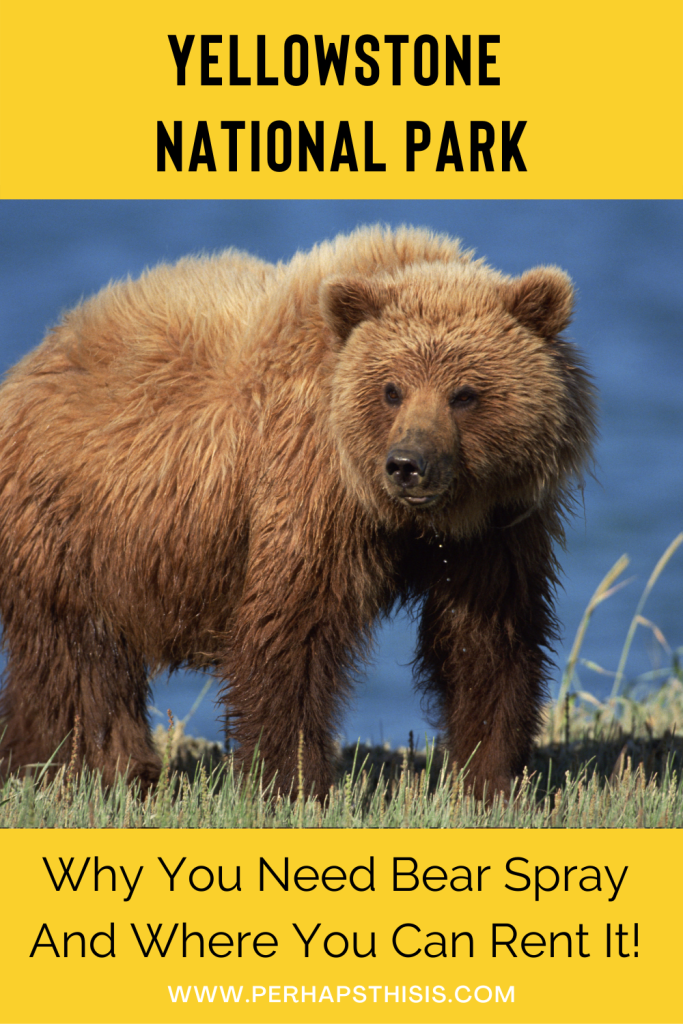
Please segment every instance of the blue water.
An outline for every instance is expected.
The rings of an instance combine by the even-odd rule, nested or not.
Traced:
[[[564,585],[556,602],[566,638],[556,658],[563,665],[584,608],[601,578],[623,552],[629,554],[631,583],[597,609],[582,650],[586,657],[613,673],[639,595],[658,558],[683,527],[683,202],[416,202],[242,202],[157,202],[5,202],[0,205],[0,370],[4,370],[37,343],[62,311],[110,280],[133,274],[156,262],[231,245],[244,248],[268,260],[288,259],[296,250],[366,222],[423,225],[455,235],[504,272],[517,274],[536,264],[551,263],[567,269],[577,286],[578,306],[570,335],[586,350],[601,392],[601,434],[595,480],[588,479],[582,512],[568,531]],[[414,630],[404,616],[378,631],[376,653],[342,727],[343,737],[405,742],[410,729],[420,736],[428,729],[412,691],[410,671]],[[672,649],[683,644],[683,547],[665,569],[643,613],[659,627]],[[154,687],[155,706],[182,719],[191,706],[204,679],[181,673]],[[650,630],[640,626],[626,670],[631,678],[671,661]],[[210,694],[187,726],[189,732],[220,737]],[[580,685],[601,696],[611,689],[611,677],[581,667]]]

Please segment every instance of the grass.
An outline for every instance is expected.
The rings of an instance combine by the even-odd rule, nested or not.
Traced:
[[[683,533],[667,549],[649,579],[630,624],[609,698],[601,702],[580,686],[578,667],[606,671],[580,656],[587,628],[595,609],[617,589],[629,559],[621,558],[604,578],[587,606],[562,678],[558,701],[549,710],[530,763],[509,803],[496,798],[486,807],[466,793],[464,772],[453,772],[434,746],[422,752],[415,751],[411,735],[408,747],[398,751],[357,746],[340,752],[340,779],[323,805],[312,799],[282,797],[264,783],[260,765],[241,776],[230,759],[218,758],[218,745],[194,746],[172,722],[158,737],[164,767],[157,790],[142,801],[135,789],[121,782],[105,790],[98,775],[86,771],[77,776],[73,760],[50,778],[45,766],[32,778],[9,778],[0,789],[0,827],[183,827],[188,828],[533,827],[600,828],[683,827],[683,741],[675,732],[683,721],[683,649],[671,652],[656,627],[643,616],[644,604],[661,572],[683,541]],[[669,656],[670,666],[623,686],[628,655],[637,626],[648,627]],[[299,748],[300,766],[306,752]]]
[[[7,827],[127,828],[146,827],[220,828],[365,827],[683,827],[683,787],[680,780],[681,745],[671,732],[654,740],[624,731],[621,725],[610,728],[604,741],[588,730],[566,750],[542,746],[535,751],[534,762],[518,783],[515,799],[506,804],[497,798],[486,808],[465,793],[463,773],[452,773],[429,752],[411,766],[408,752],[404,752],[400,768],[370,765],[369,752],[357,751],[356,769],[345,773],[339,784],[332,787],[326,805],[300,797],[291,801],[263,785],[259,768],[239,778],[229,760],[210,771],[201,763],[193,780],[166,767],[157,791],[143,801],[121,781],[112,790],[103,789],[99,776],[86,771],[76,778],[66,766],[52,779],[9,779],[0,794],[0,825]],[[608,775],[594,749],[604,756],[605,744],[610,751],[611,770]],[[577,763],[577,769],[561,767],[568,759]],[[659,770],[649,770],[654,759]]]

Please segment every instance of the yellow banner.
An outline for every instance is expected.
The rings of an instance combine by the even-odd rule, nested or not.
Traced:
[[[411,1022],[675,1022],[681,1019],[678,924],[681,841],[677,833],[646,831],[295,831],[33,831],[3,837],[2,1020],[60,1021]]]
[[[1,87],[2,198],[675,198],[683,196],[683,65],[680,60],[683,14],[679,0],[656,0],[634,18],[620,4],[578,0],[569,7],[531,0],[521,6],[501,1],[405,5],[351,1],[339,6],[262,0],[258,8],[206,0],[147,3],[125,0],[108,9],[80,0],[56,4],[39,0],[38,5],[6,4],[2,16]]]

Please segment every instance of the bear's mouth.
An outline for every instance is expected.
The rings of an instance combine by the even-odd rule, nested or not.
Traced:
[[[399,500],[414,507],[430,505],[437,501],[442,496],[437,493],[435,494],[431,494],[419,496],[415,495],[400,495]]]

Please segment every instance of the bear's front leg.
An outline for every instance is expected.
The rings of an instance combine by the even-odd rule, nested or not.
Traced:
[[[236,761],[248,772],[256,758],[263,767],[265,782],[275,778],[274,792],[296,796],[302,777],[304,794],[324,799],[331,783],[331,766],[333,755],[332,728],[340,702],[343,684],[320,648],[324,645],[317,637],[277,644],[278,649],[255,638],[252,644],[240,643],[239,662],[231,669],[225,695],[229,737],[237,740]]]
[[[237,740],[236,760],[248,771],[256,754],[264,769],[267,782],[275,776],[275,792],[297,795],[301,773],[305,793],[323,799],[329,790],[333,755],[333,726],[337,719],[347,684],[330,644],[330,633],[337,630],[313,605],[297,618],[288,606],[284,604],[263,614],[256,629],[253,623],[239,623],[237,633],[239,637],[224,694],[229,725],[227,734]],[[262,595],[261,603],[274,603],[275,594]]]
[[[352,559],[337,556],[334,545],[311,545],[307,550],[301,536],[283,536],[282,530],[264,528],[250,545],[250,561],[239,610],[229,634],[229,650],[221,667],[226,680],[224,694],[229,737],[238,740],[237,759],[247,771],[257,753],[268,781],[275,776],[275,791],[297,794],[301,771],[305,794],[324,799],[332,782],[333,732],[349,690],[348,675],[373,619],[363,592],[364,575]]]
[[[491,800],[496,793],[510,794],[512,781],[529,760],[546,692],[548,660],[544,649],[555,640],[554,619],[550,604],[555,577],[551,544],[541,522],[526,521],[513,528],[492,530],[484,539],[442,548],[448,559],[436,559],[444,568],[436,569],[424,607],[420,629],[418,659],[424,688],[435,697],[447,734],[450,763],[462,769],[467,763],[467,785],[477,798]]]

